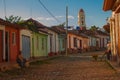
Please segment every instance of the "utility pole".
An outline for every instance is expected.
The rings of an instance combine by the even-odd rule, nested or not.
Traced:
[[[68,45],[68,41],[67,37],[68,31],[68,6],[66,6],[66,57],[68,54],[68,50],[67,52]]]
[[[7,1],[3,0],[4,2],[4,12],[6,18],[6,2]]]

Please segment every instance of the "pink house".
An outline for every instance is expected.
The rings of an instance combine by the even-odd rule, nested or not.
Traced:
[[[88,37],[85,36],[77,33],[77,31],[71,30],[68,31],[68,37],[67,35],[68,41],[68,49],[72,49],[76,50],[79,49],[83,51],[87,51],[89,47],[89,41]]]

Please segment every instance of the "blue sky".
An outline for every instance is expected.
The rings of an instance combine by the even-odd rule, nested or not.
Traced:
[[[43,24],[47,26],[57,25],[62,23],[66,21],[66,17],[65,19],[66,13],[66,5],[68,5],[69,20],[68,21],[69,26],[77,26],[78,17],[78,13],[81,8],[85,10],[84,11],[86,16],[86,23],[87,27],[89,27],[93,25],[97,25],[95,26],[102,27],[105,23],[106,25],[106,18],[110,16],[111,14],[111,12],[105,12],[102,10],[103,6],[103,1],[105,0],[41,0],[41,1],[47,8],[60,22],[58,22],[50,15],[48,13],[39,2],[38,0],[5,0],[6,2],[6,16],[9,17],[11,15],[17,16],[21,16],[23,20],[24,19],[27,19],[32,17],[33,19],[37,20]],[[4,18],[5,14],[4,7],[4,0],[0,0],[0,18]]]

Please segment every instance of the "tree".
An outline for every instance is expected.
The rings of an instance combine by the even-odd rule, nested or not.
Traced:
[[[13,23],[18,23],[22,21],[21,17],[17,16],[16,16],[10,15],[12,16],[7,17],[9,18],[5,17],[5,20],[10,22]]]
[[[67,22],[64,22],[58,25],[56,26],[63,26],[64,27],[66,23]]]
[[[97,27],[94,25],[92,26],[91,26],[90,30],[95,31],[99,29],[99,27]]]
[[[107,24],[103,26],[104,30],[109,33],[110,33],[110,26],[108,22]]]

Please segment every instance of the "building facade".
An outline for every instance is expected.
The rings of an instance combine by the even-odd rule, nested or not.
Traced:
[[[110,34],[111,46],[112,56],[112,60],[116,60],[120,66],[120,34],[119,36],[120,32],[120,0],[104,0],[103,9],[104,11],[108,11],[111,10],[112,11],[112,15],[109,17],[108,21],[110,25]]]

